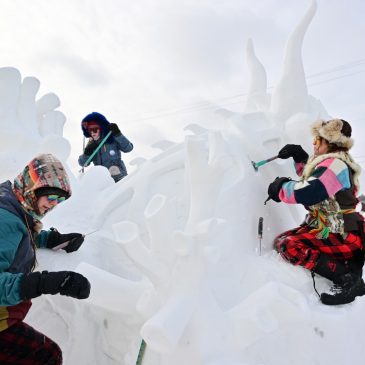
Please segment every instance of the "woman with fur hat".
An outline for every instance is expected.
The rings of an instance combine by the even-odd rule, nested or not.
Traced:
[[[121,152],[126,153],[132,151],[133,145],[121,132],[117,124],[109,122],[104,115],[96,112],[92,112],[83,119],[81,125],[84,136],[90,139],[84,150],[84,152],[78,159],[79,164],[84,167],[89,158],[98,147],[100,143],[108,133],[111,130],[111,134],[109,137],[91,160],[94,165],[101,165],[107,168],[116,183],[128,174],[124,163],[121,157]]]
[[[304,223],[299,227],[280,234],[274,241],[274,247],[284,259],[293,264],[302,266],[311,271],[313,278],[315,273],[328,279],[334,283],[331,293],[323,293],[319,296],[323,304],[334,305],[350,303],[357,297],[365,294],[365,286],[362,276],[362,269],[364,261],[363,247],[364,231],[364,219],[356,210],[358,201],[360,167],[349,154],[349,150],[353,145],[351,125],[346,121],[339,118],[327,121],[319,120],[313,124],[311,130],[313,137],[314,154],[310,157],[299,145],[286,145],[279,152],[278,157],[284,159],[293,157],[297,173],[301,177],[298,182],[285,177],[278,178],[269,185],[268,192],[270,198],[277,202],[284,202],[288,204],[302,204],[308,211]]]
[[[85,277],[78,273],[70,271],[44,272],[34,271],[36,264],[36,248],[48,248],[53,249],[62,248],[67,252],[73,252],[80,247],[85,237],[79,233],[60,234],[57,230],[42,230],[41,218],[57,205],[71,196],[71,191],[68,176],[60,161],[50,154],[43,154],[33,159],[16,178],[13,182],[7,181],[0,184],[0,341],[0,364],[35,365],[62,365],[62,352],[58,345],[49,338],[28,325],[23,321],[32,304],[30,300],[44,294],[58,294],[80,299],[88,298],[90,291],[90,283]]]

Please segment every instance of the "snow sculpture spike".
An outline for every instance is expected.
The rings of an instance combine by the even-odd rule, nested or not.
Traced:
[[[284,57],[281,77],[274,90],[272,96],[270,109],[276,118],[283,121],[293,115],[299,112],[308,112],[309,105],[308,92],[305,77],[304,69],[302,61],[302,46],[304,37],[310,23],[316,11],[317,5],[315,0],[312,0],[311,4],[305,15],[287,41]]]
[[[12,171],[5,172],[3,168],[3,173],[12,175],[18,172],[19,168],[23,168],[29,157],[41,153],[52,153],[65,162],[68,158],[70,153],[70,144],[63,136],[63,127],[66,117],[59,111],[53,110],[60,105],[58,97],[53,94],[46,95],[38,101],[36,99],[40,84],[39,80],[34,77],[26,77],[22,80],[21,74],[17,69],[10,67],[0,68],[0,125],[6,128],[6,137],[2,142],[2,149],[1,153],[3,158],[11,158],[14,163],[11,167]],[[24,156],[28,156],[27,160],[24,162]],[[6,178],[11,177],[7,175]]]
[[[1,126],[6,127],[12,124],[15,119],[17,119],[17,107],[18,97],[20,92],[21,82],[21,77],[20,73],[17,69],[9,67],[0,68],[0,101],[1,99],[0,108],[0,120]]]
[[[214,215],[215,200],[210,197],[217,196],[223,177],[223,167],[221,163],[220,158],[217,152],[219,150],[216,146],[216,141],[218,144],[219,133],[210,133],[211,147],[209,150],[209,161],[206,160],[206,148],[204,145],[204,140],[198,137],[190,136],[186,138],[186,163],[190,192],[190,210],[187,225],[187,232],[194,227],[196,223],[208,218]]]
[[[38,129],[37,122],[37,116],[35,100],[38,91],[40,86],[39,80],[33,77],[24,78],[20,92],[18,106],[18,117],[20,122],[27,131],[31,133]]]
[[[246,51],[246,61],[248,66],[250,78],[248,91],[248,95],[245,107],[245,111],[250,112],[263,111],[267,109],[268,97],[266,92],[267,86],[267,77],[266,72],[264,67],[257,57],[256,57],[252,39],[248,39]]]

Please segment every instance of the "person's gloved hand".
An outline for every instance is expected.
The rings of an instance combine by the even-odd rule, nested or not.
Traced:
[[[20,295],[23,300],[25,300],[37,297],[43,294],[52,294],[50,295],[58,294],[68,296],[79,299],[84,299],[89,297],[91,285],[89,281],[82,275],[78,273],[70,271],[66,271],[52,272],[44,271],[42,272],[33,272],[23,276],[20,285]]]
[[[97,140],[91,140],[93,141],[89,141],[85,148],[84,153],[86,155],[90,156],[95,150],[98,146],[99,145],[99,141]]]
[[[73,233],[63,234],[59,233],[56,229],[52,228],[48,235],[46,247],[52,249],[62,249],[69,253],[78,250],[84,241],[84,236],[79,233]]]
[[[284,159],[289,159],[287,158],[293,157],[293,158],[296,163],[305,162],[308,160],[308,154],[303,149],[300,145],[291,144],[287,144],[279,151],[278,156],[279,158]]]
[[[113,136],[117,136],[121,135],[121,132],[117,124],[113,123],[110,123],[108,127],[110,131],[111,131]]]
[[[281,202],[280,198],[279,197],[279,193],[281,188],[284,183],[291,180],[290,178],[284,177],[278,177],[269,185],[268,190],[268,194],[270,198],[276,202]]]

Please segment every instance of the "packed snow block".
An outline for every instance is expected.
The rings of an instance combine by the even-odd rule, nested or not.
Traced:
[[[136,304],[143,292],[148,288],[148,284],[145,282],[138,282],[130,281],[89,264],[82,262],[76,267],[75,271],[78,272],[87,277],[91,284],[91,290],[90,297],[86,300],[91,304],[116,312],[124,314],[134,314],[136,309]]]
[[[161,353],[170,353],[175,349],[185,329],[189,322],[195,307],[196,301],[193,296],[182,293],[175,293],[175,295],[170,296],[168,300],[156,315],[154,316],[143,325],[141,332],[142,336],[152,350]]]
[[[165,195],[159,194],[155,194],[152,198],[148,204],[144,212],[144,215],[146,219],[147,228],[150,236],[150,247],[152,251],[156,254],[163,255],[169,252],[169,242],[166,242],[172,237],[171,228],[174,224],[173,217],[173,212],[170,205],[167,203],[167,199]],[[172,259],[171,255],[168,259]]]
[[[139,236],[139,233],[137,225],[131,222],[124,221],[113,225],[113,231],[118,242],[122,244],[122,246],[125,251],[142,273],[148,277],[154,285],[160,285],[168,276],[167,267],[158,259],[153,255],[151,251],[144,245]]]
[[[271,334],[293,324],[298,324],[298,322],[306,322],[309,318],[309,309],[306,298],[298,291],[278,282],[270,282],[263,286],[246,298],[239,304],[228,312],[239,346],[243,349],[247,347],[267,334]]]

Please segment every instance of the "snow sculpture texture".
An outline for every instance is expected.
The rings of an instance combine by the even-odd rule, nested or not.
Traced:
[[[22,169],[27,162],[37,154],[41,152],[48,152],[54,154],[64,162],[69,157],[70,149],[70,144],[63,136],[63,128],[66,118],[61,112],[56,110],[60,105],[59,99],[55,94],[49,93],[36,100],[36,95],[39,89],[40,84],[37,78],[31,77],[25,77],[22,81],[20,73],[17,69],[8,67],[0,68],[0,124],[6,132],[6,136],[2,140],[2,148],[0,154],[2,160],[11,160],[13,164],[6,164],[2,170],[2,177],[11,178]],[[23,160],[25,155],[28,160]]]
[[[326,364],[326,354],[335,351],[332,340],[326,341],[326,334],[348,318],[336,317],[320,309],[315,313],[316,298],[312,296],[310,276],[285,264],[281,265],[270,247],[274,234],[299,223],[303,213],[298,209],[274,205],[263,206],[267,185],[278,175],[291,175],[291,165],[274,162],[275,168],[263,168],[255,173],[250,162],[273,156],[286,142],[303,144],[303,137],[313,119],[329,117],[320,102],[308,95],[301,58],[301,48],[305,32],[315,12],[316,4],[313,0],[310,8],[290,38],[287,46],[282,76],[272,96],[267,94],[265,69],[254,53],[253,41],[248,42],[247,61],[252,74],[245,114],[219,110],[224,126],[216,131],[195,124],[185,127],[188,134],[183,144],[162,141],[154,146],[162,152],[150,160],[138,159],[136,171],[118,184],[108,184],[107,172],[91,167],[80,182],[73,201],[66,202],[60,217],[56,211],[47,222],[58,227],[61,216],[66,216],[72,222],[65,228],[84,226],[86,232],[91,231],[90,219],[98,232],[86,239],[85,248],[72,256],[60,253],[39,253],[39,261],[47,260],[47,268],[70,268],[85,274],[91,280],[93,290],[88,302],[76,302],[58,296],[38,298],[29,320],[56,340],[65,351],[65,365],[76,364],[111,365],[135,363],[142,336],[148,345],[142,365],[237,365],[266,363],[283,365],[316,363]],[[21,79],[17,69],[0,69],[0,122],[9,127],[9,143],[0,157],[13,156],[17,166],[9,168],[8,174],[24,164],[24,156],[46,148],[65,160],[68,156],[68,146],[61,133],[65,117],[56,110],[60,100],[51,93],[34,102],[40,84],[33,78]],[[263,256],[259,257],[256,237],[257,221],[261,215],[265,221]],[[314,345],[303,354],[300,348],[303,336],[312,340]],[[362,351],[347,339],[348,352]],[[91,202],[83,198],[92,192],[98,196]],[[21,155],[16,153],[26,138],[27,144]],[[338,364],[346,364],[347,359],[338,356]],[[98,185],[92,186],[94,179]],[[285,357],[277,355],[285,352]]]

